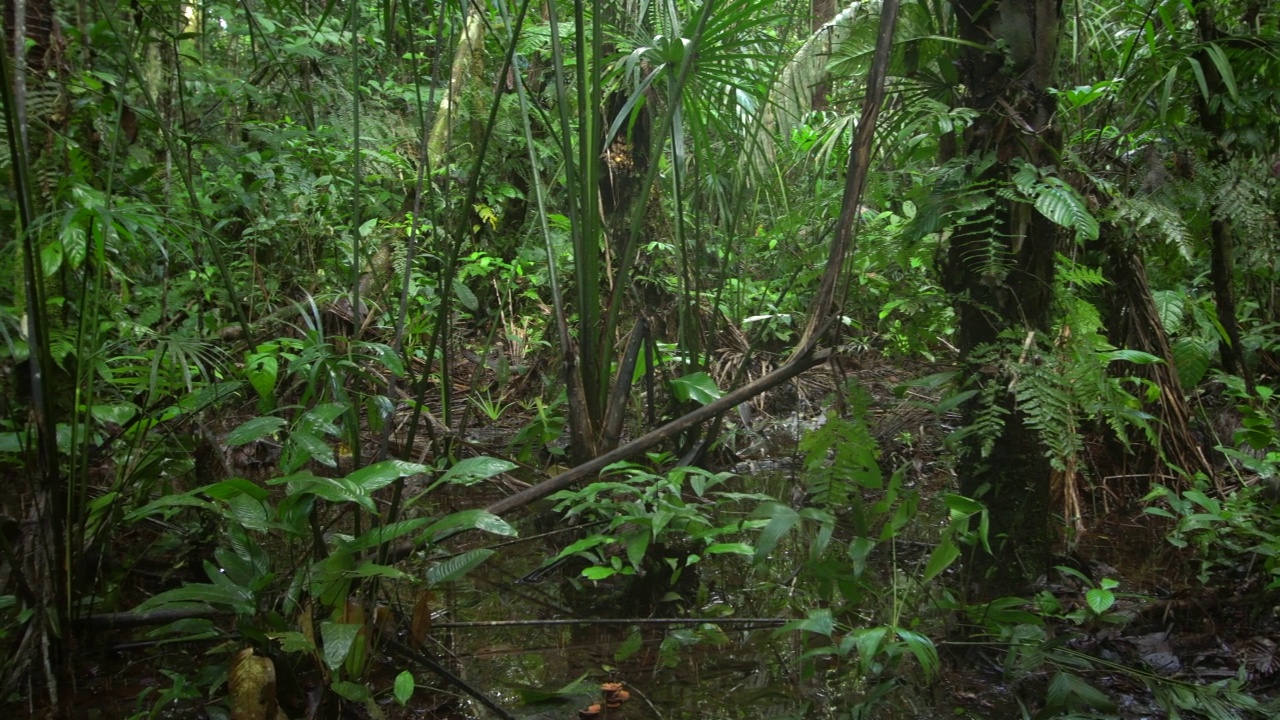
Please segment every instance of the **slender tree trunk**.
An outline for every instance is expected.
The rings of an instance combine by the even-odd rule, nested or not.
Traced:
[[[1240,375],[1244,380],[1248,391],[1252,393],[1254,385],[1253,375],[1245,359],[1237,317],[1234,284],[1234,239],[1231,223],[1214,207],[1211,223],[1211,264],[1210,273],[1214,291],[1217,318],[1227,337],[1218,344],[1223,367],[1227,372]],[[1219,141],[1224,135],[1226,125],[1222,101],[1225,91],[1222,77],[1206,48],[1195,56],[1202,68],[1208,97],[1196,94],[1196,106],[1201,128],[1214,139],[1209,146],[1209,160],[1216,168],[1225,165],[1229,159],[1228,151]],[[1202,43],[1211,43],[1221,36],[1213,16],[1213,3],[1202,0],[1196,5],[1196,23]]]
[[[810,0],[811,31],[817,34],[827,23],[833,19],[836,13],[836,0]],[[830,84],[825,80],[816,84],[812,90],[812,109],[816,111],[826,110],[828,106],[827,96],[831,89]],[[831,48],[827,47],[825,51],[830,52]]]
[[[994,401],[1005,410],[1003,427],[984,455],[982,438],[971,436],[965,443],[957,469],[962,493],[984,500],[989,510],[991,555],[976,554],[968,568],[984,597],[1015,592],[1048,568],[1050,557],[1050,465],[1039,435],[1027,425],[1010,392],[1017,381],[977,360],[976,352],[996,344],[1008,330],[1025,339],[1022,354],[1036,353],[1036,342],[1049,332],[1057,232],[1057,227],[1028,204],[1000,197],[996,192],[1014,172],[1013,161],[1019,159],[1038,166],[1054,165],[1062,140],[1052,121],[1056,103],[1047,90],[1056,61],[1061,15],[1060,0],[957,0],[954,5],[961,39],[976,45],[961,52],[960,68],[969,106],[981,114],[965,134],[965,152],[975,160],[994,155],[995,162],[975,181],[988,183],[996,212],[958,229],[950,241],[943,283],[955,298],[962,365],[974,381],[995,385]],[[968,423],[982,408],[982,392],[963,409]]]
[[[0,63],[5,128],[20,211],[20,289],[29,323],[30,424],[36,438],[35,449],[27,453],[27,472],[3,490],[25,494],[23,532],[17,537],[0,540],[10,560],[10,576],[31,613],[30,619],[8,633],[11,653],[0,665],[0,693],[9,696],[27,674],[42,666],[51,706],[59,707],[61,680],[66,677],[67,622],[73,613],[70,567],[78,552],[67,541],[68,508],[68,493],[54,441],[58,392],[66,396],[67,387],[58,387],[66,377],[54,369],[47,340],[49,316],[44,300],[48,295],[35,247],[37,240],[30,233],[41,208],[39,200],[48,196],[48,185],[61,175],[53,167],[58,157],[52,152],[65,125],[65,114],[56,112],[60,98],[48,73],[60,67],[62,46],[55,47],[59,29],[50,0],[10,0],[4,3],[4,62]]]

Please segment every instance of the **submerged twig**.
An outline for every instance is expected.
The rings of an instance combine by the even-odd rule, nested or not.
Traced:
[[[515,716],[477,689],[472,686],[429,656],[408,646],[396,640],[387,639],[385,644],[400,654],[403,658],[417,663],[430,670],[443,679],[461,690],[504,720],[516,720]]]
[[[789,618],[570,618],[564,619],[513,620],[440,622],[431,624],[433,628],[502,627],[523,627],[585,625],[628,625],[711,624],[756,625],[763,627],[777,627],[793,620]]]

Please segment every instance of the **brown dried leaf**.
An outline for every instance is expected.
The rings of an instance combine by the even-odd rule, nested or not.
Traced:
[[[344,607],[335,609],[333,616],[334,621],[339,623],[350,624],[365,625],[365,606],[358,599],[354,598],[348,597]]]
[[[232,720],[275,720],[279,711],[276,695],[276,681],[274,665],[270,658],[256,656],[251,648],[245,648],[234,657],[229,670],[228,687]]]
[[[424,590],[419,596],[413,609],[411,624],[411,642],[414,647],[422,646],[431,628],[432,624],[431,592]]]
[[[1276,673],[1280,666],[1280,654],[1276,643],[1267,638],[1261,637],[1255,637],[1242,644],[1236,651],[1237,660],[1246,666],[1252,678],[1263,677],[1268,677]]]

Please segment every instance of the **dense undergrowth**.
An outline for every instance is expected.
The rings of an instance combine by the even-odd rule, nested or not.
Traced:
[[[592,706],[608,717],[1054,718],[1275,717],[1280,660],[1280,407],[1277,397],[1277,12],[1255,2],[1046,3],[1027,41],[1015,12],[992,14],[970,2],[856,3],[802,23],[818,6],[772,2],[393,4],[66,4],[28,0],[6,38],[1,223],[16,230],[0,243],[0,512],[0,701],[17,713],[95,717],[572,717]]]

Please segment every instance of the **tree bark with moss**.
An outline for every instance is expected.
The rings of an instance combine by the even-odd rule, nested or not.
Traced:
[[[993,439],[971,434],[963,443],[957,470],[962,493],[982,500],[989,507],[991,555],[978,551],[969,564],[970,575],[984,597],[1016,592],[1050,566],[1050,464],[1041,440],[1013,399],[1017,379],[986,360],[989,349],[1016,336],[1025,338],[1019,360],[1025,361],[1050,330],[1057,226],[1031,205],[999,193],[1023,162],[1039,167],[1055,165],[1062,139],[1053,122],[1056,101],[1048,91],[1056,63],[1061,19],[1060,0],[958,0],[953,4],[960,38],[968,44],[957,59],[967,105],[979,114],[964,137],[964,150],[974,166],[987,166],[973,180],[990,193],[994,210],[959,227],[950,240],[943,281],[954,298],[962,366],[973,382],[998,385],[984,397],[1002,407],[1004,423]],[[983,412],[984,393],[979,393],[963,407],[966,425]]]

